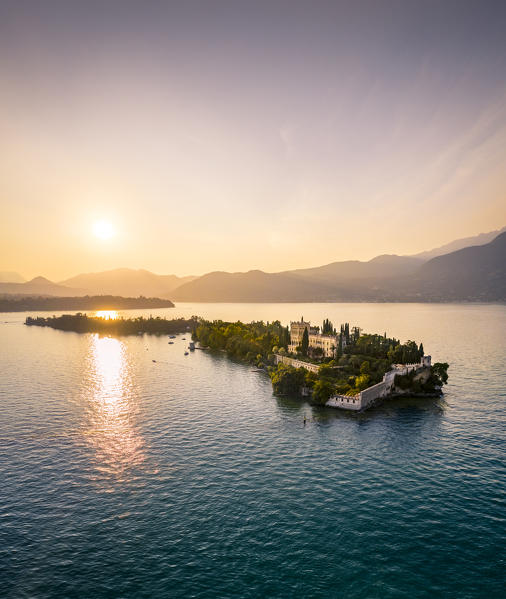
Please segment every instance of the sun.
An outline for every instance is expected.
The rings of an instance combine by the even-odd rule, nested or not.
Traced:
[[[93,226],[93,234],[98,238],[103,240],[107,240],[113,237],[115,233],[114,228],[110,222],[103,220],[96,222]]]

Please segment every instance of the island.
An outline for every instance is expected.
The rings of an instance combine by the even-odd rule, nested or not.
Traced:
[[[0,298],[0,312],[22,312],[34,310],[36,311],[103,310],[155,309],[162,308],[171,308],[175,306],[169,299],[139,297],[135,298],[107,295],[70,297],[46,296],[13,296],[5,295]]]
[[[284,328],[278,320],[272,323],[254,322],[250,324],[200,320],[193,334],[194,340],[199,342],[201,346],[224,351],[231,357],[252,363],[268,372],[275,392],[282,395],[298,394],[311,397],[314,402],[326,406],[356,411],[362,411],[387,398],[411,396],[422,397],[439,397],[442,393],[442,386],[448,382],[448,363],[432,363],[431,356],[425,355],[422,342],[418,345],[414,340],[402,343],[397,339],[377,334],[366,334],[358,327],[350,327],[349,323],[342,324],[339,333],[328,319],[324,320],[321,328],[301,319]]]
[[[225,352],[229,358],[252,364],[269,374],[275,394],[305,396],[320,405],[354,411],[362,411],[386,399],[397,397],[439,397],[448,379],[448,363],[432,363],[431,356],[425,354],[423,345],[410,340],[404,343],[386,334],[366,334],[358,327],[344,322],[338,332],[327,318],[320,328],[303,319],[290,323],[290,327],[282,325],[280,321],[243,323],[218,320],[210,321],[193,315],[190,319],[166,319],[158,317],[119,318],[109,319],[78,313],[73,315],[26,318],[25,325],[48,327],[64,331],[113,335],[191,333],[194,342],[198,342],[199,348]]]

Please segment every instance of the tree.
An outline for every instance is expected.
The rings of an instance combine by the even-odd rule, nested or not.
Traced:
[[[307,356],[308,352],[309,344],[309,338],[308,329],[306,328],[305,327],[304,331],[301,344],[301,352],[303,356]]]
[[[334,329],[333,324],[329,319],[325,319],[323,322],[322,330],[322,334],[327,335],[331,335],[334,333]]]
[[[449,367],[449,363],[436,363],[432,366],[431,373],[437,377],[440,386],[447,383],[448,379],[448,375],[447,371]]]
[[[301,387],[304,385],[306,376],[306,370],[302,368],[295,369],[280,362],[275,370],[273,369],[270,374],[271,379],[274,391],[279,394],[295,394],[299,393]]]
[[[361,391],[365,389],[369,386],[369,382],[370,378],[368,374],[363,374],[355,378],[355,386],[357,390],[357,391]]]
[[[334,385],[329,381],[325,379],[318,379],[314,385],[313,390],[313,394],[312,396],[314,401],[322,405],[324,405],[333,394],[334,392]]]
[[[317,347],[312,349],[312,353],[314,357],[321,357],[323,354],[323,350],[321,347]]]

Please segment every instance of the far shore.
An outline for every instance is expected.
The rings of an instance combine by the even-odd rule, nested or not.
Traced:
[[[0,312],[50,311],[83,310],[122,310],[147,309],[174,308],[174,303],[167,299],[155,298],[148,298],[141,296],[136,298],[106,295],[98,296],[62,297],[52,296],[22,296],[10,297],[8,296],[0,297]]]

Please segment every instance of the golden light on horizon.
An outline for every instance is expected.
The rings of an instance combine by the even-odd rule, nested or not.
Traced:
[[[101,220],[94,223],[93,228],[93,234],[98,238],[102,240],[107,240],[111,238],[115,235],[115,231],[113,225],[109,222],[105,220]]]
[[[106,320],[114,320],[118,318],[119,316],[118,312],[115,310],[98,310],[94,313],[96,317],[104,318]]]

